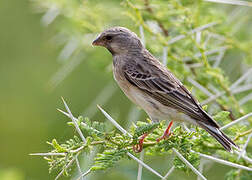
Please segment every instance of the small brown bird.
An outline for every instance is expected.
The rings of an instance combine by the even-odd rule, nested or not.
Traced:
[[[128,98],[136,104],[144,109],[154,123],[162,120],[175,120],[173,121],[188,122],[200,126],[213,136],[227,151],[232,151],[232,146],[238,146],[219,129],[219,125],[204,111],[199,103],[178,79],[149,52],[143,45],[135,33],[123,27],[115,27],[106,30],[99,35],[93,42],[92,44],[96,46],[103,46],[109,50],[113,57],[113,69],[114,77],[120,87]],[[172,124],[172,121],[171,122],[164,134],[159,140],[169,136],[170,132],[169,131]],[[140,141],[141,144],[146,134]],[[141,148],[137,150],[141,152]]]

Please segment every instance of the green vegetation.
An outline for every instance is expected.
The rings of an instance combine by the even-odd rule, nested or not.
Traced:
[[[66,178],[80,176],[78,161],[79,159],[82,173],[86,171],[89,179],[135,179],[137,172],[137,163],[128,156],[128,152],[140,159],[140,155],[132,151],[132,146],[136,144],[139,137],[145,133],[149,133],[144,142],[145,163],[164,175],[173,165],[176,170],[171,174],[170,179],[196,179],[192,171],[174,152],[174,148],[197,169],[203,159],[200,154],[215,156],[231,162],[252,168],[252,163],[235,153],[231,154],[227,152],[211,137],[203,129],[193,126],[187,126],[192,131],[187,131],[185,127],[179,124],[172,131],[172,135],[167,139],[157,143],[156,139],[162,135],[166,127],[165,120],[155,125],[149,122],[140,110],[134,111],[136,107],[130,108],[129,102],[119,90],[109,83],[112,79],[110,54],[103,49],[91,47],[91,42],[100,32],[109,27],[116,26],[125,26],[138,34],[145,43],[146,48],[163,62],[185,85],[204,106],[205,110],[209,112],[219,124],[223,126],[247,114],[252,112],[251,89],[251,73],[240,82],[236,80],[251,70],[252,60],[252,18],[251,7],[207,2],[203,0],[109,0],[105,1],[95,0],[31,0],[29,5],[34,14],[27,13],[27,5],[19,1],[15,8],[8,8],[10,2],[2,4],[3,12],[11,12],[11,16],[1,15],[7,23],[2,23],[1,33],[1,54],[0,79],[2,83],[0,96],[1,102],[0,106],[1,130],[2,139],[0,177],[5,180],[19,179],[52,179],[61,174]],[[241,170],[228,167],[217,166],[211,167],[206,164],[203,175],[208,179],[225,178],[231,180],[252,178],[251,171]],[[71,110],[76,114],[82,115],[76,121],[86,139],[85,143],[77,134],[75,125],[71,121],[67,124],[74,129],[67,128],[60,115],[54,115],[55,108],[62,106],[59,100],[61,96],[66,97],[71,104]],[[252,132],[252,117],[224,130],[226,134],[242,148]],[[106,109],[129,133],[124,134],[119,132],[96,111],[96,104],[102,104]],[[49,166],[49,172],[53,174],[48,178],[47,167],[44,162],[26,154],[48,150],[51,155],[43,155]],[[150,180],[158,177],[144,170],[142,179]],[[252,141],[248,143],[246,156],[252,159]],[[50,149],[43,142],[48,138]]]
[[[243,71],[238,70],[229,77],[221,61],[227,61],[234,62],[234,59],[229,59],[230,55],[239,57],[241,66],[248,66],[252,64],[251,39],[251,32],[238,29],[244,29],[251,17],[246,17],[245,23],[237,25],[234,21],[234,13],[240,9],[227,8],[223,11],[221,6],[211,3],[207,3],[201,0],[194,1],[174,0],[169,1],[159,0],[152,1],[144,0],[131,1],[127,0],[121,2],[113,1],[100,2],[96,1],[40,1],[35,1],[36,7],[43,8],[47,13],[57,12],[58,17],[52,24],[51,28],[69,43],[75,43],[74,50],[70,56],[66,57],[68,62],[73,60],[82,52],[94,52],[90,48],[90,42],[95,33],[101,32],[105,27],[117,25],[125,26],[137,32],[140,26],[140,37],[145,41],[147,49],[157,56],[164,54],[162,60],[167,66],[194,94],[203,104],[207,104],[217,121],[224,125],[252,111],[250,102],[243,104],[239,103],[240,99],[248,94],[247,90],[236,93],[237,88],[244,88],[244,86],[232,85],[230,78],[235,78],[242,75]],[[196,168],[200,163],[200,158],[197,152],[211,155],[216,154],[226,160],[246,166],[251,166],[244,160],[237,158],[239,156],[224,151],[217,142],[201,129],[197,128],[192,132],[188,132],[179,126],[173,129],[173,134],[166,140],[157,143],[156,139],[161,136],[166,124],[148,124],[141,122],[137,122],[137,129],[132,124],[130,132],[133,136],[119,134],[115,131],[105,131],[104,125],[93,122],[86,118],[84,122],[85,126],[81,125],[82,118],[79,118],[78,123],[88,141],[84,144],[76,137],[61,145],[54,139],[50,144],[54,148],[50,153],[63,153],[63,155],[46,157],[51,169],[61,169],[68,176],[69,163],[79,154],[85,151],[86,157],[98,145],[99,152],[96,156],[90,171],[105,170],[114,166],[120,160],[127,157],[128,152],[132,153],[132,146],[138,142],[138,138],[146,132],[150,132],[144,144],[145,154],[149,156],[161,156],[172,153],[173,147],[180,153]],[[231,136],[236,137],[235,142],[242,147],[246,140],[245,136],[250,133],[252,121],[250,117],[249,126],[240,124],[232,127],[226,132]],[[250,174],[242,170],[233,171],[226,174],[226,179],[244,177],[249,178]],[[191,170],[176,156],[173,161],[174,168],[188,172]],[[105,67],[110,66],[112,60],[106,61],[102,57],[100,61],[92,62],[94,67]],[[212,99],[208,97],[220,93],[219,97]],[[238,35],[237,31],[243,31],[243,36]],[[44,24],[50,24],[48,20],[44,19]]]
[[[246,166],[251,166],[248,162],[242,159],[237,159],[239,155],[231,154],[223,149],[220,144],[207,134],[207,132],[200,128],[196,127],[195,131],[189,131],[183,130],[181,126],[174,128],[171,135],[167,139],[157,142],[157,139],[162,135],[166,128],[164,121],[160,123],[155,124],[138,121],[136,125],[133,124],[130,128],[129,134],[120,134],[115,131],[107,131],[104,124],[96,121],[92,122],[87,118],[79,117],[77,123],[86,137],[86,143],[84,143],[74,135],[74,139],[67,140],[65,144],[58,144],[54,138],[50,144],[54,149],[49,154],[45,153],[45,158],[48,162],[50,167],[49,170],[58,169],[64,170],[64,174],[68,176],[70,168],[69,164],[81,153],[85,153],[85,156],[89,156],[91,151],[97,147],[101,150],[94,159],[93,165],[87,173],[100,170],[106,170],[114,166],[119,160],[127,158],[127,152],[129,152],[136,155],[132,147],[138,143],[137,139],[145,133],[149,133],[144,142],[144,146],[145,154],[149,156],[161,156],[170,155],[173,153],[172,149],[174,148],[180,152],[194,167],[198,167],[200,162],[200,156],[195,152],[200,152],[206,154],[217,154],[223,159]],[[191,169],[184,164],[178,157],[174,157],[173,164],[175,168],[187,172],[191,172]],[[223,111],[214,116],[217,121],[226,119],[229,114],[228,112]],[[231,178],[232,176],[239,177],[244,174],[239,171],[235,176],[233,170],[226,175],[227,178]],[[244,144],[244,140],[239,137],[234,141],[238,144]],[[245,176],[249,178],[250,174],[244,171]],[[74,127],[72,121],[68,124]],[[241,129],[245,126],[235,126]]]

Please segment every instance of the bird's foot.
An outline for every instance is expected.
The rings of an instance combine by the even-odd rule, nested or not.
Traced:
[[[133,146],[133,151],[136,153],[140,153],[143,149],[143,144],[144,140],[148,134],[149,133],[146,133],[142,135],[139,139],[139,140],[138,144],[134,145]],[[172,126],[173,122],[174,121],[171,121],[168,126],[164,133],[161,137],[156,140],[158,142],[159,142],[163,139],[165,139],[169,137],[171,133],[170,130]]]
[[[172,126],[173,122],[174,121],[171,121],[168,126],[164,133],[161,137],[156,139],[157,142],[159,142],[163,139],[165,139],[169,137],[171,133],[170,130]]]
[[[142,151],[143,149],[143,144],[145,137],[149,134],[147,133],[143,134],[139,139],[139,140],[138,144],[134,145],[133,146],[133,151],[136,153],[138,153]]]

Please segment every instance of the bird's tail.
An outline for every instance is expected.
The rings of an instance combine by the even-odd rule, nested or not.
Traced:
[[[238,148],[239,148],[235,143],[222,132],[219,128],[209,125],[205,124],[206,123],[199,122],[199,125],[215,138],[227,151],[232,152],[232,146]]]

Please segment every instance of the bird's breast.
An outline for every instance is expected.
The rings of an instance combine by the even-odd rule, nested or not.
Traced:
[[[114,66],[113,70],[114,76],[115,79],[119,86],[127,97],[134,103],[138,106],[140,107],[155,121],[166,119],[171,119],[176,120],[174,119],[178,114],[178,113],[175,109],[167,107],[166,107],[159,102],[155,100],[143,91],[131,84],[125,77],[122,70],[118,66]]]
[[[114,79],[115,79],[119,86],[127,97],[134,103],[140,107],[149,115],[151,119],[155,121],[162,120],[186,121],[192,122],[191,118],[185,114],[181,113],[174,108],[166,106],[154,99],[149,95],[142,90],[135,86],[130,83],[126,78],[123,71],[121,64],[116,64],[120,61],[113,61],[115,62],[113,68]]]

